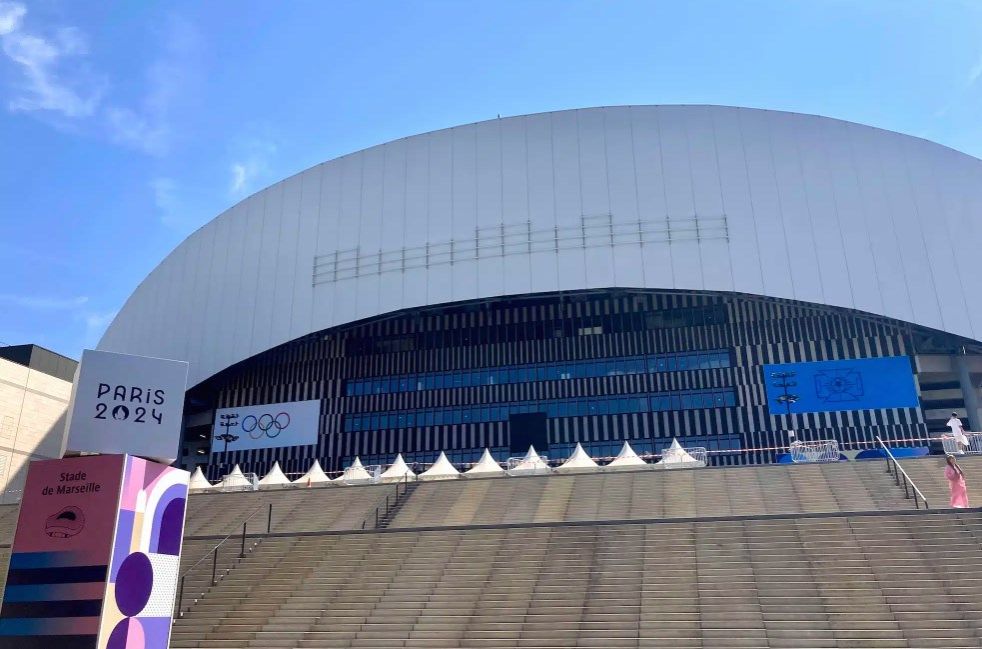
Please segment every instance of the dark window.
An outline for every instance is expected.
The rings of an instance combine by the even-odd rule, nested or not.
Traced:
[[[703,390],[643,395],[625,395],[614,397],[599,397],[490,405],[480,405],[458,408],[445,408],[419,411],[411,410],[387,413],[349,414],[344,417],[343,430],[349,432],[380,429],[467,423],[479,421],[505,421],[511,413],[545,412],[551,417],[589,416],[635,412],[714,408],[735,406],[736,399],[732,388],[715,390]]]
[[[529,382],[547,380],[562,380],[572,378],[588,378],[655,372],[688,371],[731,366],[729,351],[716,351],[710,353],[698,352],[579,361],[542,365],[531,365],[394,377],[382,377],[348,381],[345,387],[345,395],[380,394],[434,389],[457,388],[484,385]]]

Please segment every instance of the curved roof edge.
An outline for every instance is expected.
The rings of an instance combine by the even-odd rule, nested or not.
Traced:
[[[982,329],[982,309],[970,295],[974,275],[970,262],[952,251],[982,246],[982,165],[978,159],[930,140],[835,118],[758,108],[684,104],[578,108],[491,119],[421,133],[351,152],[290,175],[236,203],[193,232],[138,284],[100,340],[99,349],[188,360],[193,385],[240,361],[309,333],[398,310],[488,297],[618,286],[650,289],[736,292],[846,308],[913,323],[975,340]],[[385,280],[335,279],[331,286],[311,285],[311,265],[332,254],[382,255],[464,238],[526,219],[529,228],[580,227],[605,214],[612,228],[649,219],[696,224],[694,243],[642,240],[636,270],[609,272],[551,270],[524,284],[515,278],[478,283],[476,270],[441,267]],[[236,300],[253,305],[251,334],[234,342],[219,311]],[[580,256],[584,265],[625,263],[611,249]],[[699,218],[722,220],[724,235],[700,240]],[[325,194],[305,199],[300,189],[307,178]],[[402,296],[387,295],[383,283],[402,281]],[[410,179],[410,153],[427,173]],[[291,309],[285,326],[271,313]],[[323,234],[311,241],[310,223],[317,223]],[[289,257],[280,239],[295,247],[296,257]],[[386,168],[387,155],[406,167]],[[426,290],[408,295],[412,283]],[[568,263],[557,248],[556,264]],[[513,156],[523,146],[524,161]]]

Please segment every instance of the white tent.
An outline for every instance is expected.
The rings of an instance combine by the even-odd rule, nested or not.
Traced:
[[[189,491],[198,491],[207,490],[213,488],[212,484],[207,480],[202,471],[200,466],[198,466],[190,477],[189,486]]]
[[[447,458],[444,452],[441,451],[440,455],[434,464],[427,470],[418,476],[418,480],[440,480],[453,479],[459,477],[460,473]]]
[[[620,452],[615,459],[610,462],[605,468],[615,470],[627,469],[628,470],[647,466],[647,464],[643,459],[639,457],[626,440]]]
[[[258,483],[260,488],[280,487],[291,484],[291,482],[282,471],[277,460],[270,470]]]
[[[581,472],[597,470],[599,468],[596,462],[585,452],[580,443],[577,443],[573,453],[561,466],[554,469],[558,472]]]
[[[240,466],[236,464],[230,473],[224,477],[219,486],[223,489],[232,490],[238,490],[252,488],[252,484],[245,476],[241,470]]]
[[[367,484],[372,482],[373,477],[363,466],[357,455],[351,465],[345,469],[339,480],[345,485],[358,484]]]
[[[486,448],[478,463],[477,463],[464,473],[464,477],[504,477],[506,473],[499,464],[492,456],[488,448]]]
[[[400,453],[386,471],[380,475],[381,482],[400,482],[407,479],[412,480],[416,476],[406,463]]]
[[[660,468],[705,467],[705,461],[697,460],[681,447],[677,439],[673,439],[672,444],[662,452],[662,460],[654,466]]]
[[[530,446],[528,451],[522,459],[509,469],[508,473],[511,475],[528,475],[552,473],[548,465],[538,454],[533,446]]]
[[[305,486],[310,486],[316,484],[323,484],[330,483],[331,479],[324,472],[318,460],[315,460],[306,474],[294,481],[294,484]]]

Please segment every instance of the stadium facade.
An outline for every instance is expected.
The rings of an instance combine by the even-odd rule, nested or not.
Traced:
[[[387,463],[399,451],[410,461],[431,462],[441,449],[457,462],[472,461],[487,446],[502,460],[533,443],[551,457],[564,457],[577,441],[594,455],[610,455],[626,439],[639,451],[658,452],[676,435],[686,446],[706,446],[717,463],[770,462],[792,429],[803,439],[833,438],[860,449],[879,436],[898,444],[923,444],[955,409],[978,431],[978,387],[982,374],[982,305],[977,298],[974,250],[982,248],[982,161],[931,142],[844,121],[782,112],[711,106],[644,106],[583,109],[492,120],[397,140],[318,165],[245,199],[187,238],[138,287],[102,338],[99,349],[190,361],[192,389],[188,390],[183,465],[206,464],[213,479],[234,462],[261,475],[278,459],[286,472],[303,473],[314,458],[336,470],[358,455],[367,463]],[[214,438],[225,431],[239,438],[225,443]]]

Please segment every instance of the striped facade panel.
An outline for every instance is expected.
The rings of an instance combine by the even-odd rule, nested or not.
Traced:
[[[430,463],[442,449],[463,463],[486,447],[511,453],[511,417],[515,412],[556,411],[547,418],[547,443],[563,452],[578,441],[602,449],[625,440],[656,453],[676,436],[690,446],[708,446],[719,464],[774,461],[774,448],[788,444],[787,430],[795,430],[800,439],[834,438],[851,447],[869,447],[875,435],[910,444],[927,437],[921,408],[897,408],[784,415],[769,405],[762,366],[772,364],[913,355],[910,324],[834,308],[746,295],[611,289],[569,294],[541,294],[454,304],[402,312],[310,335],[264,353],[212,378],[189,393],[189,398],[212,409],[314,399],[322,400],[319,437],[317,445],[213,454],[209,474],[214,479],[234,463],[262,475],[275,460],[289,473],[302,474],[316,457],[328,470],[338,470],[359,455],[365,463],[387,463],[400,452]],[[688,395],[703,395],[708,405],[686,406]],[[661,395],[669,407],[653,406]],[[544,376],[542,368],[559,376]]]

